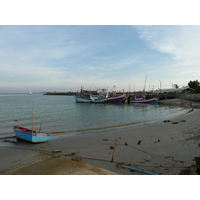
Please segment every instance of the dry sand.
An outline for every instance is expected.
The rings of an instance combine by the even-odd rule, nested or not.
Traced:
[[[200,155],[200,111],[198,108],[200,103],[177,99],[171,100],[163,100],[162,103],[183,104],[191,106],[191,112],[173,119],[164,119],[171,122],[165,122],[161,121],[158,123],[146,125],[142,127],[138,126],[131,129],[130,128],[107,130],[101,130],[98,134],[93,131],[93,134],[78,134],[74,136],[67,136],[63,134],[53,135],[52,139],[47,143],[39,144],[32,144],[22,141],[16,143],[6,142],[0,139],[0,174],[107,174],[138,175],[143,173],[123,168],[121,164],[142,170],[162,175],[179,175],[180,171],[189,167],[194,171],[196,170],[194,158]],[[83,162],[74,161],[70,161],[73,156],[81,157]],[[116,148],[114,153],[113,162],[111,162],[113,154],[113,148],[116,141]],[[61,152],[51,153],[57,149]],[[17,139],[9,139],[13,141]]]

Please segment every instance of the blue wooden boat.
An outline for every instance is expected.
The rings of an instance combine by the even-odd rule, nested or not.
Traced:
[[[111,103],[124,102],[125,102],[127,98],[128,97],[124,94],[120,95],[111,97],[105,98],[106,99],[106,103]]]
[[[33,143],[39,143],[48,142],[50,139],[51,135],[49,133],[45,133],[39,132],[39,133],[35,131],[22,127],[16,126],[13,127],[13,128],[17,138]]]
[[[135,98],[130,100],[130,103],[155,103],[160,99],[155,97],[154,98],[146,99],[145,100],[145,96],[143,95],[136,95]]]

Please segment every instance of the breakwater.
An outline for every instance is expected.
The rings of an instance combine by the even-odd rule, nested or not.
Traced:
[[[74,92],[68,91],[70,92],[48,92],[43,95],[76,95],[77,93],[78,92]]]

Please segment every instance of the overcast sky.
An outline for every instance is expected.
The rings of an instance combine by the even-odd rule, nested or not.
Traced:
[[[98,87],[111,89],[115,85],[117,90],[123,90],[128,91],[130,86],[131,91],[144,89],[145,78],[147,75],[146,90],[162,88],[171,88],[173,84],[177,84],[181,87],[187,85],[189,81],[199,79],[200,75],[200,26],[198,25],[133,25],[33,25],[0,25],[0,92],[27,92],[55,91],[78,91],[82,85],[86,89]]]

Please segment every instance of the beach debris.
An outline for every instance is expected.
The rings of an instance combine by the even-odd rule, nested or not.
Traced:
[[[69,154],[64,155],[67,156],[73,156],[78,154],[79,153],[81,152],[73,152]]]
[[[172,122],[172,124],[178,124],[180,122]]]
[[[140,144],[142,140],[139,140],[137,144],[139,145]]]
[[[82,162],[82,157],[72,157],[71,160],[74,161]]]
[[[126,145],[128,145],[126,141],[125,144]]]
[[[168,158],[175,158],[172,156],[165,156],[166,160]]]
[[[124,167],[130,170],[132,170],[132,172],[136,171],[141,172],[146,174],[155,175],[159,175],[151,172],[149,172],[135,168],[130,167],[128,166],[122,165],[122,167]]]
[[[108,141],[108,139],[103,139],[103,141]]]
[[[10,140],[3,140],[3,142],[10,142]]]
[[[114,158],[114,154],[116,149],[117,140],[116,139],[114,146],[112,157],[111,162],[112,163]]]
[[[51,152],[56,153],[60,153],[62,151],[60,150],[54,150]]]
[[[170,120],[165,120],[162,122],[170,122]]]
[[[180,122],[186,122],[186,120],[180,120]]]
[[[15,141],[9,141],[12,143],[17,143],[16,139]]]
[[[199,174],[195,171],[190,168],[192,167],[188,167],[184,169],[183,168],[180,172],[180,175],[197,175]]]
[[[114,149],[114,147],[112,146],[110,146],[110,149]]]
[[[158,140],[153,143],[161,142],[160,141],[160,139],[158,139]]]
[[[15,141],[11,140],[6,140],[8,139],[2,141],[5,142],[17,143],[16,139]]]

